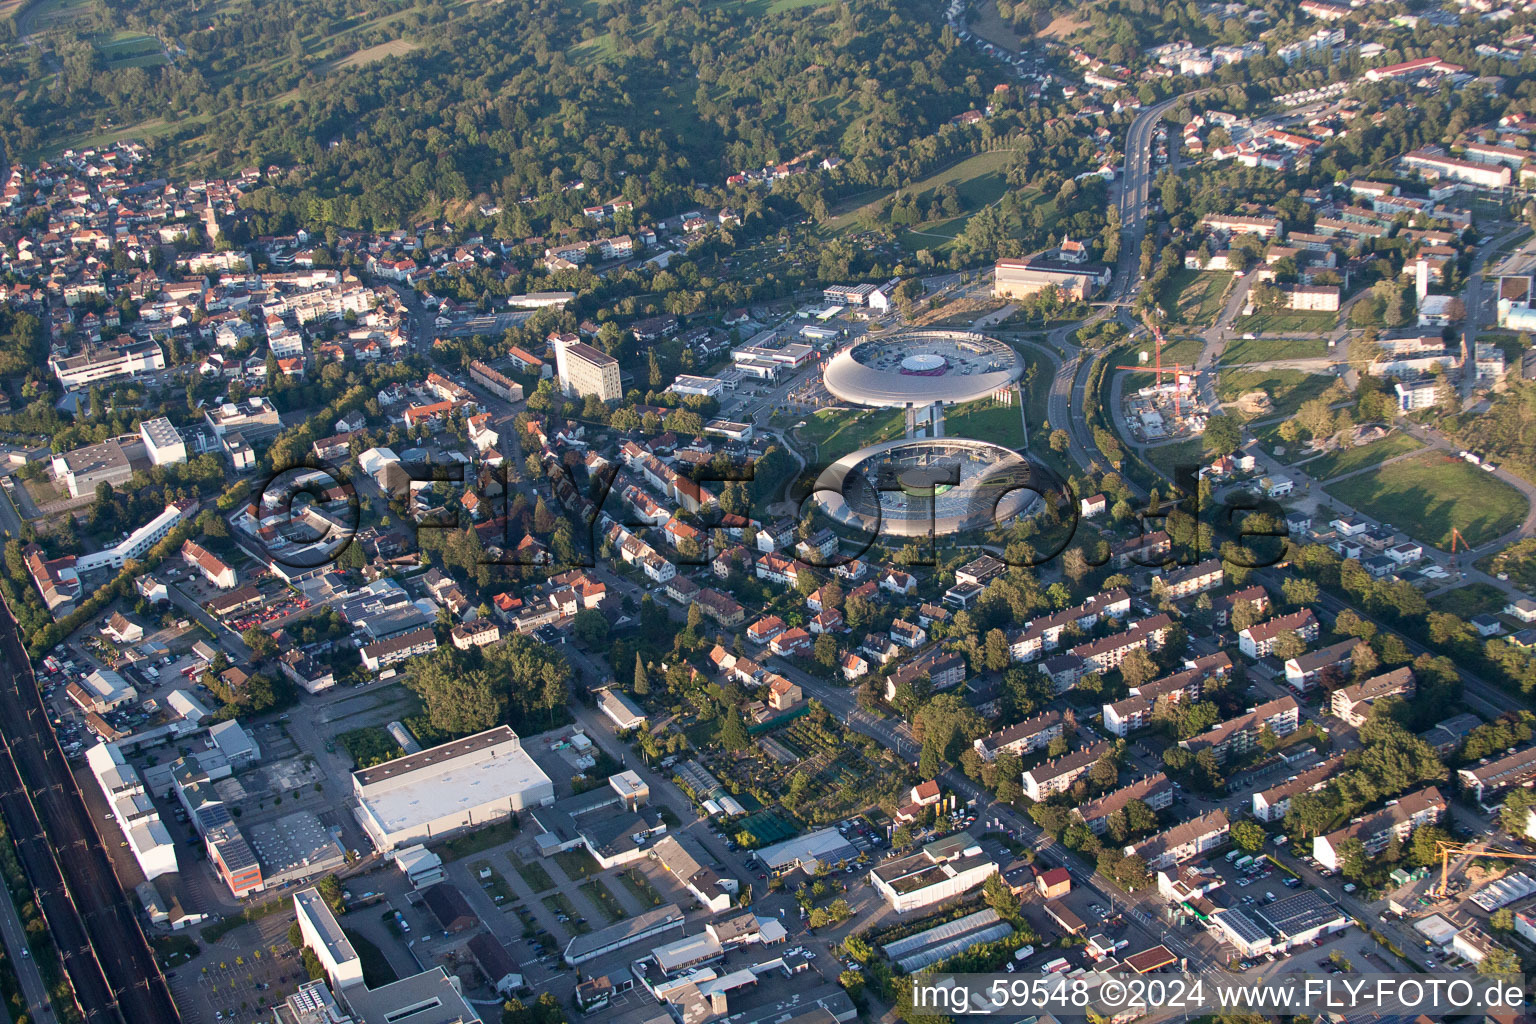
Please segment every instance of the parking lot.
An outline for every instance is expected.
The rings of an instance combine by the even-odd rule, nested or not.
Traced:
[[[219,1021],[270,1021],[272,1005],[284,999],[308,979],[297,952],[289,946],[285,933],[292,920],[290,915],[275,915],[254,925],[241,927],[225,935],[208,948],[198,963],[171,972],[168,976],[183,1021],[189,1024],[207,1024]]]

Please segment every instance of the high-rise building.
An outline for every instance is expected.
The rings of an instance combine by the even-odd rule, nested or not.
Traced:
[[[583,342],[556,339],[553,343],[555,349],[557,369],[562,390],[568,395],[583,397],[594,394],[602,401],[616,401],[622,398],[619,364],[616,359]]]

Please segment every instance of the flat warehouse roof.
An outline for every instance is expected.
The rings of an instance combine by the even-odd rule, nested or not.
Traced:
[[[501,743],[519,739],[509,726],[498,726],[479,733],[398,758],[370,768],[353,772],[358,784],[365,787],[439,764],[448,760],[487,749]]]
[[[399,778],[396,784],[363,791],[359,794],[359,803],[387,833],[395,833],[459,812],[498,803],[541,786],[552,786],[551,780],[520,746],[486,758],[460,762],[442,762],[440,769],[412,777]]]

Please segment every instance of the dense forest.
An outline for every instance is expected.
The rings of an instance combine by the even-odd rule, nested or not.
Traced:
[[[22,157],[76,140],[105,123],[132,125],[175,120],[155,138],[156,158],[170,168],[225,172],[245,165],[291,167],[264,206],[314,223],[356,228],[392,226],[420,213],[465,213],[474,199],[502,207],[510,235],[521,220],[618,196],[654,199],[812,151],[841,154],[856,181],[883,178],[892,152],[980,102],[993,83],[978,78],[982,59],[941,26],[929,8],[909,0],[863,0],[856,4],[714,4],[688,0],[636,0],[578,5],[541,0],[402,6],[387,11],[347,0],[233,4],[212,9],[180,0],[163,0],[97,14],[107,28],[138,30],[186,48],[163,67],[114,66],[103,57],[98,32],[76,23],[49,31],[50,54],[12,45],[0,71],[0,132],[8,155]],[[527,211],[524,196],[556,208]]]

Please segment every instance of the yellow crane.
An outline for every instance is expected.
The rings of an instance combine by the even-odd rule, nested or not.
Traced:
[[[1457,843],[1438,841],[1437,846],[1442,866],[1442,878],[1435,895],[1442,898],[1446,896],[1448,889],[1448,879],[1449,859],[1452,854],[1467,854],[1498,859],[1523,860],[1536,860],[1536,854],[1488,848],[1476,842],[1468,843]]]

